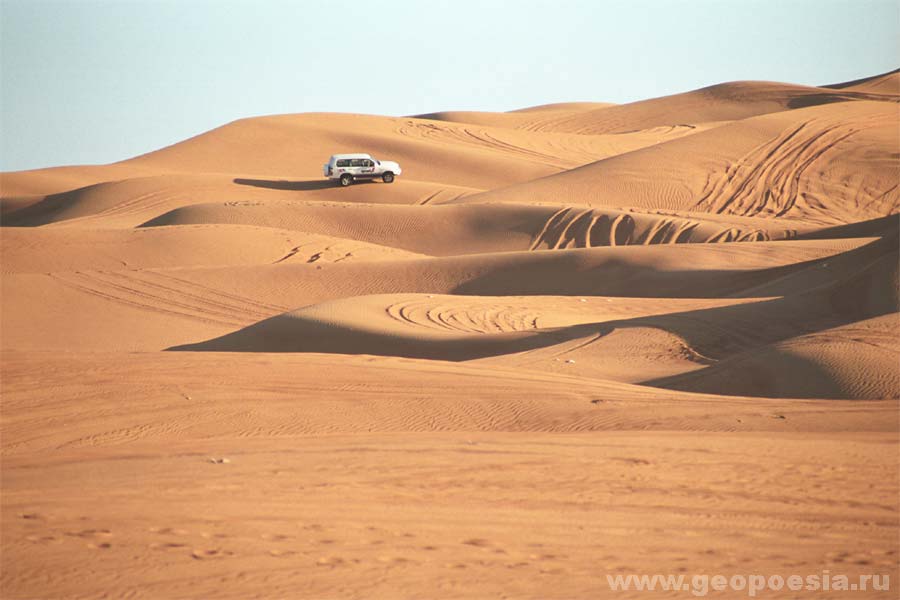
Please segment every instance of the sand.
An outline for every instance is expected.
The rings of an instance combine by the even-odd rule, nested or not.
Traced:
[[[2,598],[632,598],[648,592],[611,592],[606,575],[646,574],[887,575],[900,583],[900,310],[898,306],[900,75],[894,73],[819,87],[742,81],[625,105],[572,101],[503,113],[449,111],[406,117],[318,113],[247,118],[154,152],[108,166],[69,166],[0,175],[0,346],[2,493]],[[329,154],[358,150],[402,163],[398,181],[335,187],[320,176]],[[835,590],[800,597],[845,598]],[[896,597],[894,590],[853,597]],[[765,597],[798,597],[786,588]]]

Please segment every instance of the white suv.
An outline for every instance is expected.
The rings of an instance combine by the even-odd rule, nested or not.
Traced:
[[[324,165],[323,170],[325,177],[334,180],[338,180],[341,186],[349,186],[355,179],[369,179],[380,178],[386,183],[393,183],[395,176],[400,175],[402,171],[398,163],[390,161],[381,161],[373,158],[368,154],[358,153],[354,154],[338,154],[331,156],[328,163]]]

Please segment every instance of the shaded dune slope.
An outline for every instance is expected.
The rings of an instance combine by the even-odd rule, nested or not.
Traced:
[[[900,355],[896,343],[900,327],[898,293],[898,265],[900,261],[897,236],[891,236],[829,261],[824,267],[840,273],[838,281],[832,281],[810,291],[777,300],[769,312],[778,319],[767,319],[755,314],[728,319],[730,323],[746,321],[745,332],[752,330],[756,340],[762,342],[729,356],[722,361],[692,373],[647,382],[661,387],[707,393],[722,393],[728,389],[744,395],[775,397],[855,398],[900,398]],[[802,272],[793,284],[809,283]]]
[[[646,381],[645,384],[668,389],[713,394],[723,393],[772,398],[826,398],[833,399],[856,398],[897,399],[900,395],[900,380],[896,363],[900,360],[895,344],[900,331],[897,315],[891,314],[821,331],[754,349],[693,372]]]

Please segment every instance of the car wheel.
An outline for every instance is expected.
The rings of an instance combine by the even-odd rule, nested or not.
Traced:
[[[350,185],[352,183],[353,179],[352,175],[348,174],[345,173],[340,176],[340,185],[345,187]]]
[[[385,172],[382,176],[382,178],[383,182],[388,183],[392,183],[394,180],[394,174],[391,172]]]

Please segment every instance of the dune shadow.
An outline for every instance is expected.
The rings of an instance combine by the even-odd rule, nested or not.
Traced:
[[[792,109],[796,109],[850,101],[896,101],[891,98],[881,94],[849,91],[843,92],[827,92],[803,95],[795,97],[788,101],[788,108]]]
[[[776,399],[792,399],[839,400],[856,399],[844,390],[839,377],[833,372],[814,360],[779,348],[776,344],[753,348],[743,353],[738,353],[695,371],[640,381],[640,385],[666,390],[722,396],[739,396]]]
[[[302,181],[278,180],[270,180],[239,178],[236,178],[232,181],[236,184],[269,189],[293,191],[309,191],[333,188],[338,186],[335,182],[330,180]]]
[[[795,239],[800,240],[816,240],[867,237],[886,237],[900,232],[900,214],[892,214],[887,216],[841,225],[826,227],[797,235]]]
[[[729,269],[660,269],[653,265],[636,265],[631,262],[614,258],[605,260],[602,265],[593,268],[579,263],[576,256],[571,255],[550,261],[530,261],[519,264],[512,262],[473,276],[452,288],[451,293],[459,295],[488,296],[518,295],[522,296],[541,295],[575,296],[580,295],[657,298],[714,298],[740,295],[740,291],[792,274],[824,259],[816,259],[803,263],[753,270]]]
[[[846,93],[819,93],[800,96],[790,99],[787,104],[790,109],[796,109],[857,100],[856,96]]]
[[[778,398],[851,398],[838,376],[813,360],[787,352],[775,346],[781,342],[897,312],[900,307],[895,286],[898,256],[896,232],[862,246],[825,259],[810,262],[805,269],[781,274],[779,294],[773,298],[770,292],[746,303],[579,324],[562,327],[488,335],[424,336],[414,333],[367,331],[351,326],[283,315],[279,315],[209,341],[170,347],[170,351],[265,352],[314,352],[344,354],[361,354],[458,361],[524,352],[593,336],[604,337],[619,329],[650,329],[668,332],[684,341],[680,349],[708,366],[698,371],[661,378],[647,378],[641,385],[677,391]],[[811,273],[821,272],[825,277],[811,277]]]
[[[36,227],[85,215],[81,209],[89,202],[88,198],[93,193],[112,182],[101,182],[87,186],[47,195],[43,199],[29,204],[21,208],[4,213],[2,220],[2,227]]]
[[[289,314],[282,314],[259,322],[231,333],[205,341],[168,347],[165,351],[272,353],[318,353],[387,356],[458,362],[494,356],[518,353],[555,345],[590,335],[602,335],[610,330],[602,323],[582,324],[558,328],[520,332],[506,332],[486,336],[479,334],[430,338],[396,333],[364,331],[334,323],[322,323]]]

